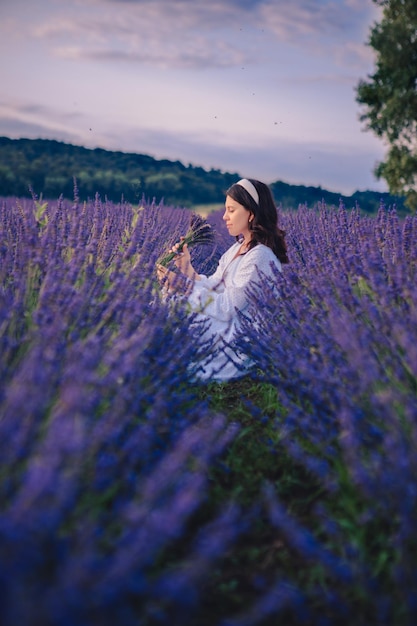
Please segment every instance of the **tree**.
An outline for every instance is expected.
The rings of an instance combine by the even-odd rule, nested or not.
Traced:
[[[382,19],[371,28],[368,44],[376,53],[376,72],[368,76],[368,81],[362,80],[358,82],[356,102],[366,107],[360,119],[367,122],[366,128],[373,131],[387,143],[389,148],[384,161],[377,164],[375,171],[376,177],[385,179],[392,194],[397,194],[406,196],[405,204],[413,210],[417,210],[417,0],[372,0],[383,8]]]

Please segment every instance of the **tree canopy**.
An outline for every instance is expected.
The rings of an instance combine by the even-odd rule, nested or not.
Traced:
[[[417,211],[417,0],[372,0],[382,7],[382,19],[371,28],[368,44],[376,52],[375,71],[367,80],[360,80],[357,87],[357,102],[365,107],[360,119],[367,122],[367,128],[383,139],[388,146],[388,150],[385,160],[377,165],[375,171],[376,177],[385,179],[391,193],[405,195],[405,205]]]

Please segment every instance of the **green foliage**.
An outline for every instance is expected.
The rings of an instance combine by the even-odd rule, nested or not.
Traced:
[[[189,207],[215,205],[217,209],[224,204],[224,194],[228,187],[240,177],[238,173],[226,173],[216,169],[207,170],[190,165],[186,166],[178,161],[158,160],[146,155],[108,151],[100,149],[93,150],[49,140],[10,139],[0,136],[0,196],[31,197],[30,189],[46,198],[54,199],[60,196],[72,200],[75,177],[80,199],[94,198],[97,193],[111,201],[118,202],[123,198],[127,202],[140,203],[142,198],[164,200],[165,204]],[[338,205],[341,199],[347,208],[353,208],[358,204],[363,211],[373,213],[377,211],[382,199],[387,206],[395,204],[400,211],[403,203],[400,198],[384,193],[370,191],[356,192],[350,197],[327,191],[319,187],[310,187],[275,181],[271,186],[276,202],[284,209],[296,209],[301,204],[313,205],[322,201],[329,205]]]
[[[48,222],[48,216],[46,212],[48,206],[48,202],[36,201],[35,199],[35,209],[34,213],[35,219],[40,229],[44,228]]]
[[[357,88],[357,101],[366,108],[360,119],[367,122],[367,127],[390,146],[385,161],[377,165],[375,172],[377,176],[386,180],[391,193],[406,195],[406,207],[417,210],[417,26],[417,3],[413,0],[373,0],[384,9],[381,21],[375,24],[371,30],[368,44],[376,53],[376,69],[367,81],[361,79]]]

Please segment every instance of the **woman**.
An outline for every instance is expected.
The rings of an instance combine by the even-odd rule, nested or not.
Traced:
[[[285,232],[278,227],[277,210],[269,187],[260,181],[244,178],[231,186],[226,193],[225,210],[223,218],[230,234],[236,238],[236,242],[229,248],[221,258],[214,274],[208,277],[197,273],[192,266],[189,252],[186,243],[175,259],[175,263],[185,280],[179,280],[177,274],[158,265],[158,275],[160,280],[164,280],[169,291],[183,294],[195,315],[195,323],[201,322],[204,329],[201,340],[213,339],[214,350],[202,363],[197,377],[201,380],[211,380],[224,381],[244,375],[250,367],[248,360],[233,343],[239,332],[239,317],[249,305],[247,290],[253,284],[269,278],[274,279],[277,271],[281,272],[283,263],[288,263]],[[178,252],[178,243],[171,249]]]

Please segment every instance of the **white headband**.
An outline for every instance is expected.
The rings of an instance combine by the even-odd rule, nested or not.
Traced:
[[[244,178],[235,183],[243,187],[249,194],[256,203],[258,206],[259,204],[259,196],[257,191],[254,185],[248,179]]]

